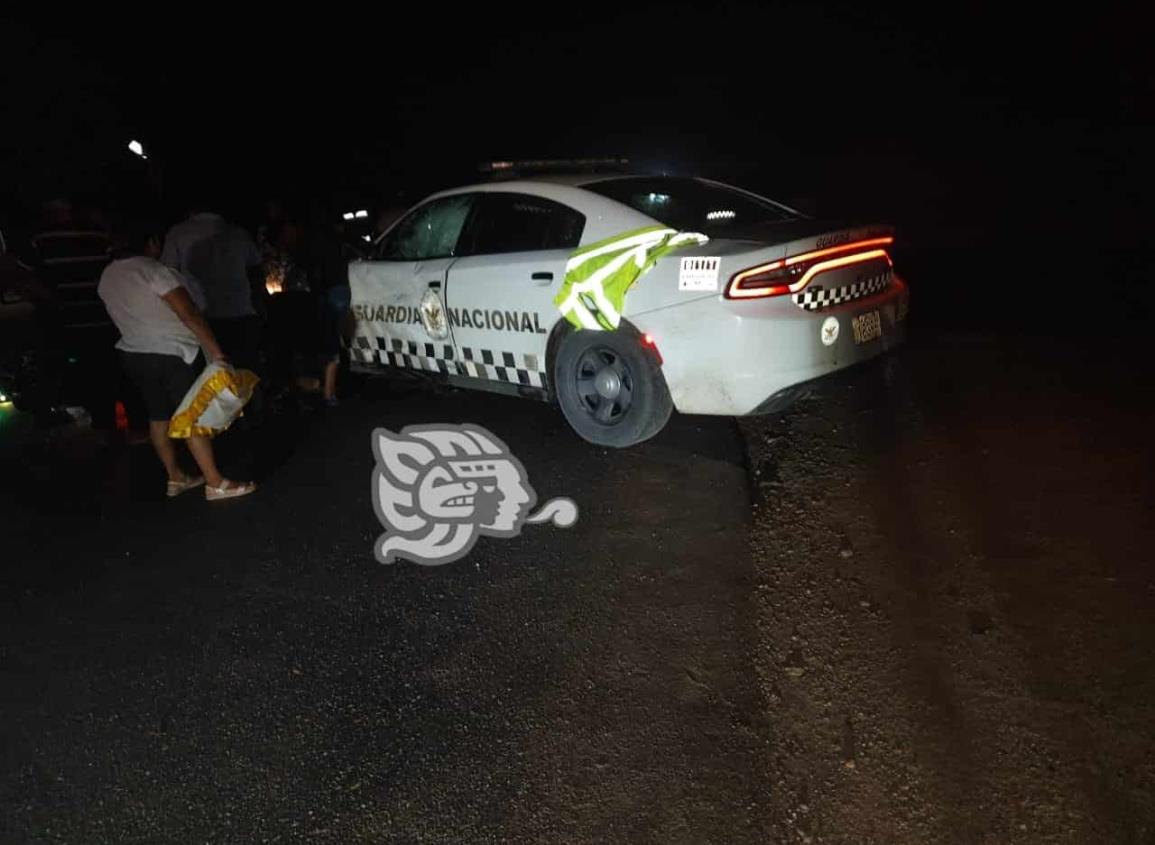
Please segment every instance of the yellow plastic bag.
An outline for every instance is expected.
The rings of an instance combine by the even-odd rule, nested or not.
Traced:
[[[227,429],[238,416],[251,397],[259,378],[253,372],[242,369],[237,370],[226,364],[214,363],[208,365],[186,394],[170,421],[168,433],[170,438],[186,439],[192,435],[212,437]]]

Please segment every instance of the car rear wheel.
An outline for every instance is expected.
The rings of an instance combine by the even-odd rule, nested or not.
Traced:
[[[642,442],[654,436],[664,427],[672,411],[672,401],[657,361],[653,355],[643,348],[637,335],[624,327],[616,331],[575,331],[561,341],[554,363],[554,383],[559,405],[568,422],[583,439],[598,445],[620,448]]]

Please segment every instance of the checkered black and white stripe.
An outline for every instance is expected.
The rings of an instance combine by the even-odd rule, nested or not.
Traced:
[[[359,363],[374,363],[438,373],[499,381],[533,387],[545,387],[545,373],[539,368],[543,363],[538,355],[497,351],[462,347],[459,356],[452,346],[444,343],[416,342],[382,336],[354,336],[350,346],[351,361]]]
[[[873,277],[841,287],[829,288],[811,285],[793,296],[794,303],[803,309],[813,311],[865,297],[883,290],[891,283],[891,272],[889,268]]]

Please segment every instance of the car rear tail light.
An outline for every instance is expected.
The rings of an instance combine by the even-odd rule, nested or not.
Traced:
[[[732,299],[750,299],[784,295],[800,292],[817,274],[838,268],[881,258],[894,266],[884,247],[893,243],[893,237],[888,236],[854,242],[788,257],[739,272],[732,277],[727,287],[725,297]]]

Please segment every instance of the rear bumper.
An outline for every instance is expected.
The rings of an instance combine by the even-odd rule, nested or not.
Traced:
[[[810,383],[878,357],[905,341],[909,294],[906,284],[896,276],[886,289],[875,295],[815,311],[803,310],[787,297],[777,297],[761,301],[700,300],[630,318],[639,329],[653,335],[664,360],[663,371],[676,408],[681,412],[738,416],[779,411],[799,396]],[[856,341],[852,327],[855,317],[878,311],[882,336],[860,343]]]
[[[864,378],[869,378],[871,373],[877,368],[881,368],[890,358],[883,356],[875,357],[813,379],[786,387],[776,392],[747,414],[753,416],[778,413],[786,410],[796,402],[820,390],[830,390],[854,384]]]

